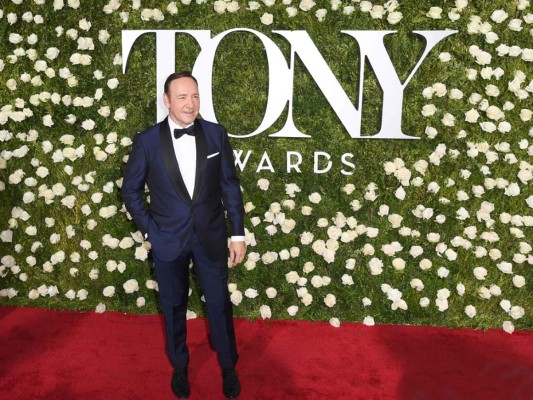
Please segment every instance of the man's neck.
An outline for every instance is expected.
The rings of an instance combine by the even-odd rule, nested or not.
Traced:
[[[187,126],[181,126],[183,125],[179,123],[174,120],[170,114],[168,115],[169,125],[172,129],[172,125],[170,124],[174,124],[175,126],[179,128],[184,129],[194,124],[194,120],[192,123],[185,125]]]

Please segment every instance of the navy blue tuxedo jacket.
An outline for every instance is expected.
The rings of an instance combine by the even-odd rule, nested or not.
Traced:
[[[142,234],[147,234],[153,250],[162,261],[172,261],[178,256],[195,228],[203,248],[210,259],[220,260],[228,256],[227,231],[225,209],[230,223],[230,235],[244,236],[244,209],[240,186],[234,163],[233,153],[226,130],[221,125],[198,119],[195,121],[197,161],[194,193],[191,199],[184,183],[175,154],[170,129],[166,119],[135,136],[123,179],[122,196],[126,207]],[[149,208],[144,202],[145,182],[149,188],[150,200]]]

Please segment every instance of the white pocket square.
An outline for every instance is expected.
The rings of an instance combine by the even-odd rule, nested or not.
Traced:
[[[211,154],[207,156],[207,159],[214,157],[220,154],[218,153],[220,152],[216,152],[216,153]]]

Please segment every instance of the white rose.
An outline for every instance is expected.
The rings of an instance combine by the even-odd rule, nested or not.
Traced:
[[[514,331],[514,326],[511,321],[504,321],[503,324],[503,330],[507,333],[512,334]]]
[[[265,13],[261,16],[260,21],[265,25],[271,25],[273,22],[273,14],[267,13]]]
[[[272,315],[270,307],[267,305],[262,305],[260,308],[260,314],[262,319],[266,319],[271,318]]]
[[[450,61],[452,57],[450,53],[446,52],[441,52],[438,57],[441,62],[448,62]]]
[[[308,11],[313,8],[316,4],[313,0],[301,0],[299,4],[299,8],[304,11]]]
[[[491,119],[496,120],[502,119],[505,115],[498,107],[494,106],[489,106],[486,111],[487,116]]]
[[[436,302],[435,302],[437,306],[439,311],[442,312],[446,311],[448,308],[448,301],[444,299],[437,298]]]
[[[88,130],[88,131],[93,130],[96,125],[94,121],[92,119],[88,119],[84,121],[83,121],[82,125],[81,125],[83,129]]]
[[[332,307],[336,304],[336,297],[332,294],[327,294],[325,298],[324,297],[324,302],[327,306],[331,308]]]
[[[415,245],[417,246],[412,246],[409,251],[409,254],[414,258],[418,257],[419,256],[423,253],[423,249],[421,246]]]
[[[107,44],[108,40],[109,40],[110,36],[109,32],[106,30],[101,30],[100,29],[98,38],[101,43],[106,44]]]
[[[313,250],[319,255],[322,255],[324,252],[326,248],[325,243],[324,241],[320,239],[321,240],[316,240],[312,245]]]
[[[79,21],[79,25],[80,29],[84,29],[82,30],[87,31],[90,29],[91,29],[91,23],[84,18],[83,19]]]
[[[467,305],[465,308],[465,313],[468,317],[473,318],[476,314],[476,309],[475,307],[471,305]]]
[[[533,60],[533,49],[532,49],[527,48],[522,50],[522,60],[528,62],[532,62]],[[528,95],[524,93],[524,97]]]
[[[324,18],[325,19],[327,12],[327,10],[325,9],[318,9],[315,13],[315,15],[317,18],[319,22],[323,22]]]
[[[311,294],[306,292],[302,296],[301,294],[301,299],[302,303],[306,306],[308,306],[312,303],[313,299],[312,295]]]
[[[504,261],[498,264],[497,263],[497,268],[502,272],[508,274],[512,274],[512,264]]]
[[[319,193],[315,192],[308,196],[308,198],[311,202],[317,204],[321,201],[321,195]]]
[[[262,178],[258,180],[257,185],[260,189],[265,191],[268,190],[270,182],[269,183],[268,179]]]
[[[420,306],[424,308],[428,306],[429,306],[430,302],[429,298],[425,297],[421,298],[419,302]]]
[[[370,16],[374,19],[382,19],[385,12],[385,8],[381,5],[373,5],[371,10],[370,11]]]
[[[288,283],[294,284],[298,281],[299,277],[297,272],[295,271],[291,271],[285,275],[286,279]]]
[[[137,246],[135,250],[135,258],[142,261],[146,260],[147,256],[148,258],[148,253],[145,247],[141,246]]]
[[[473,272],[475,277],[479,280],[483,280],[486,278],[487,274],[487,270],[483,267],[476,267]]]
[[[375,321],[373,317],[371,316],[366,316],[363,321],[363,324],[367,326],[373,326],[375,325]]]
[[[367,307],[372,305],[372,303],[371,299],[370,299],[366,297],[362,299],[362,303],[364,307]]]
[[[449,113],[445,113],[441,121],[445,126],[454,126],[455,124],[455,117]]]
[[[267,297],[273,299],[271,298],[275,298],[277,295],[277,290],[275,288],[271,287],[267,288],[265,292],[266,292]]]
[[[107,81],[107,85],[110,89],[114,89],[118,87],[119,83],[119,82],[117,78],[112,78]]]
[[[400,22],[400,21],[403,17],[403,15],[402,13],[398,11],[393,11],[395,12],[390,12],[387,16],[387,22],[392,25],[394,25]]]
[[[124,249],[131,248],[134,244],[134,242],[132,238],[130,237],[125,237],[121,240],[120,241],[118,247],[122,248],[120,249]]]
[[[514,197],[519,195],[521,191],[519,186],[517,183],[513,182],[509,184],[509,185],[505,190],[504,194],[511,197]]]
[[[519,306],[512,306],[509,313],[512,318],[514,319],[518,319],[525,315],[525,312],[523,308]]]
[[[219,14],[223,14],[226,10],[227,6],[227,4],[225,1],[221,0],[218,0],[214,2],[214,11]]]
[[[76,297],[80,300],[82,300],[82,301],[86,299],[88,295],[88,291],[85,289],[81,289],[76,293]]]
[[[375,254],[375,250],[373,246],[370,244],[368,243],[364,245],[362,250],[364,255],[373,255]]]
[[[362,12],[370,12],[372,8],[373,4],[369,1],[364,0],[360,2],[360,8]]]
[[[115,287],[113,286],[108,286],[103,289],[103,295],[106,297],[112,297],[115,293]]]
[[[330,325],[336,328],[339,328],[341,324],[340,320],[338,318],[334,317],[332,317],[329,321]]]
[[[147,280],[146,283],[146,287],[149,289],[154,290],[158,290],[158,285],[156,281],[152,280]]]
[[[465,121],[471,123],[476,123],[480,115],[476,109],[471,109],[465,113]]]
[[[503,21],[508,18],[508,14],[503,10],[499,9],[500,10],[496,10],[492,13],[490,18],[495,22],[498,23],[504,22]]]
[[[258,10],[261,6],[261,4],[259,2],[255,1],[250,1],[248,4],[248,10],[253,11]]]
[[[335,251],[330,249],[325,249],[323,253],[322,252],[322,256],[327,263],[331,263],[334,262],[335,258]]]
[[[421,114],[426,117],[428,117],[434,115],[437,109],[435,105],[431,104],[427,104],[423,106]]]
[[[139,290],[139,286],[137,281],[134,279],[130,279],[123,284],[123,287],[126,293],[132,293]]]
[[[265,252],[261,257],[262,262],[266,265],[270,264],[276,261],[278,257],[278,253],[276,252]]]
[[[352,285],[354,284],[353,277],[347,274],[344,274],[341,278],[342,284],[345,285]]]
[[[269,226],[265,227],[265,231],[269,234],[267,235],[273,236],[276,232],[277,234],[277,230],[276,226],[272,225],[267,225]]]
[[[490,44],[492,44],[498,41],[499,40],[499,36],[494,32],[493,33],[492,31],[485,34],[485,41]]]
[[[439,7],[431,7],[429,11],[426,14],[427,17],[434,19],[441,19],[442,17],[441,15],[443,10]]]
[[[287,308],[287,313],[291,316],[295,316],[298,311],[298,306],[297,306],[294,305]]]
[[[231,302],[235,305],[239,305],[241,302],[243,297],[242,292],[238,291],[240,290],[236,290],[231,293],[230,298]]]
[[[66,297],[71,300],[75,298],[76,296],[76,292],[73,290],[72,289],[68,290],[65,294],[65,298]]]
[[[380,275],[383,271],[383,262],[375,257],[370,260],[368,264],[370,271],[371,275]]]
[[[483,65],[489,64],[491,63],[491,59],[492,57],[490,53],[482,51],[481,51],[475,56],[476,60],[476,63]]]
[[[116,110],[115,111],[114,116],[114,120],[116,121],[125,120],[127,116],[127,114],[126,110],[122,107],[121,107]]]
[[[290,210],[292,210],[294,209],[296,204],[295,204],[294,200],[287,199],[282,202],[282,205]]]
[[[259,295],[256,289],[249,288],[245,291],[244,296],[251,299],[255,298]]]
[[[526,282],[524,276],[519,275],[515,275],[512,279],[513,285],[518,288],[522,288],[525,284]]]
[[[486,92],[487,96],[495,97],[499,96],[500,92],[497,86],[490,84],[491,85],[487,85],[485,89],[485,94]]]
[[[420,279],[416,278],[410,281],[410,286],[417,291],[421,291],[424,289],[424,285],[422,281]]]
[[[313,271],[315,267],[313,263],[308,261],[308,262],[305,263],[303,267],[303,271],[304,273],[308,273]]]
[[[532,118],[533,112],[532,110],[526,109],[521,109],[520,112],[520,118],[523,122],[527,122]]]
[[[323,286],[324,286],[324,278],[318,275],[314,275],[311,279],[311,285],[315,288],[319,288]]]
[[[456,21],[461,18],[459,17],[461,16],[460,13],[458,13],[456,9],[452,9],[452,10],[448,12],[448,18],[452,21]]]
[[[422,259],[419,264],[419,267],[423,270],[427,270],[431,268],[432,267],[432,263],[431,260],[427,259]]]
[[[519,243],[519,249],[520,253],[525,254],[529,254],[532,250],[532,246],[528,243],[523,241]]]
[[[426,87],[422,92],[422,96],[427,99],[431,99],[432,98],[435,91],[434,90],[432,87]]]
[[[298,11],[295,7],[288,7],[286,10],[287,13],[289,17],[293,17],[297,15]],[[294,307],[296,307],[295,305]]]
[[[406,269],[405,268],[406,264],[404,260],[400,258],[396,258],[392,261],[392,265],[394,269],[398,271]]]

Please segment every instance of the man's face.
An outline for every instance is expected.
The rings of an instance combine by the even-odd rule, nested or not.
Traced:
[[[170,83],[168,93],[165,93],[163,97],[164,103],[169,110],[169,114],[173,121],[183,127],[185,127],[194,122],[199,112],[200,105],[198,87],[194,80],[188,77],[183,77],[174,80]]]

